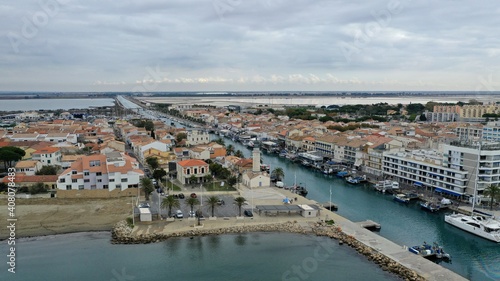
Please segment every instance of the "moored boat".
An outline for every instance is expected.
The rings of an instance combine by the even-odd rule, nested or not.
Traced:
[[[407,195],[403,194],[395,194],[393,198],[393,200],[398,202],[408,204],[410,201],[410,199],[405,196]]]
[[[451,255],[445,252],[441,246],[440,246],[436,243],[432,246],[424,242],[423,245],[411,246],[413,247],[408,248],[409,251],[413,253],[421,256],[425,258],[430,258],[447,259],[451,259]]]
[[[436,212],[440,210],[440,205],[435,204],[431,202],[420,202],[419,204],[421,208],[422,209],[431,212]]]

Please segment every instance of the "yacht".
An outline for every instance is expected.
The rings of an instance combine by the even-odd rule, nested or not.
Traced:
[[[476,203],[477,187],[479,167],[481,147],[481,141],[478,148],[478,155],[476,171],[476,182],[474,190],[474,198],[470,215],[462,214],[456,214],[456,213],[445,215],[445,222],[463,230],[484,238],[495,242],[500,243],[500,221],[496,220],[493,216],[488,215],[484,213],[480,213],[476,212],[474,208]]]

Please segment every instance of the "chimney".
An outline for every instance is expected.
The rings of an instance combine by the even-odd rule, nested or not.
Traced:
[[[253,162],[253,166],[252,171],[255,172],[260,172],[260,152],[259,148],[254,148],[253,151],[253,158],[252,156]]]

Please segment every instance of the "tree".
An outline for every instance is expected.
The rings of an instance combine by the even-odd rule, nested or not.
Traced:
[[[172,209],[173,207],[178,208],[180,207],[180,204],[178,199],[174,198],[174,196],[172,195],[168,195],[167,197],[162,200],[161,205],[162,208],[167,208],[168,210],[168,216],[170,217],[172,214]]]
[[[242,151],[241,150],[237,150],[234,154],[234,156],[241,158],[245,157],[244,156]]]
[[[157,157],[150,157],[146,158],[146,163],[150,166],[152,170],[154,170],[158,169],[159,166],[158,159]]]
[[[4,162],[4,166],[6,171],[8,167],[12,167],[12,162],[21,160],[25,155],[26,153],[23,149],[16,147],[10,146],[7,146],[0,148],[0,160]]]
[[[227,184],[231,187],[233,187],[237,182],[238,181],[236,176],[230,176],[227,181]]]
[[[43,193],[47,192],[47,190],[45,186],[42,182],[39,182],[34,185],[29,187],[28,190],[31,195],[37,194],[39,193]]]
[[[154,130],[151,130],[151,132],[150,136],[154,139],[156,139],[155,135]]]
[[[420,117],[420,121],[425,121],[423,122],[427,121],[427,119],[425,115],[426,114],[421,114]]]
[[[220,145],[223,145],[224,147],[225,143],[224,140],[221,138],[219,138],[215,140],[216,143]]]
[[[226,147],[226,155],[231,155],[234,151],[234,146],[230,144]]]
[[[147,120],[144,125],[144,128],[148,131],[153,131],[154,129],[154,124],[151,120]]]
[[[204,182],[208,185],[210,185],[212,183],[213,179],[213,177],[209,174],[206,175],[202,178],[204,178]]]
[[[152,182],[149,178],[145,177],[142,177],[140,181],[140,185],[145,195],[145,198],[147,202],[149,199],[149,194],[154,191],[154,187]]]
[[[200,204],[199,200],[196,198],[188,197],[190,198],[187,198],[185,202],[190,206],[191,210],[192,212],[193,210],[195,205],[196,205]]]
[[[500,198],[500,187],[497,185],[490,185],[485,189],[483,194],[489,196],[490,198],[490,210],[491,208],[492,210],[494,201]]]
[[[197,182],[197,177],[195,175],[191,175],[189,178],[189,183],[193,184]]]
[[[209,196],[206,204],[211,208],[211,213],[213,218],[214,217],[214,213],[215,209],[218,204],[219,198],[216,196]]]
[[[187,134],[185,133],[178,133],[176,137],[176,142],[178,143],[182,141],[183,139],[187,139]]]
[[[235,204],[238,206],[239,210],[239,215],[241,218],[241,207],[245,204],[246,200],[245,198],[240,196],[241,197],[236,197],[234,200]]]
[[[272,172],[271,175],[277,179],[277,181],[281,181],[281,179],[283,179],[285,175],[283,169],[280,167],[275,168]]]
[[[161,179],[167,175],[167,172],[163,169],[158,169],[153,171],[153,175],[152,175],[154,179],[158,182],[160,182]]]
[[[57,175],[58,169],[58,167],[56,166],[49,165],[47,166],[43,166],[40,170],[36,172],[36,175]]]

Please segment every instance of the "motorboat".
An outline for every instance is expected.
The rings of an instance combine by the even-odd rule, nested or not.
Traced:
[[[435,204],[431,202],[420,202],[419,204],[421,208],[422,209],[431,212],[436,212],[440,210],[440,205]]]
[[[360,176],[354,177],[350,176],[346,178],[346,182],[352,184],[359,184],[365,182],[366,182],[366,179],[367,181],[365,174],[364,176]]]
[[[446,259],[450,260],[451,259],[451,255],[445,252],[442,247],[435,243],[431,246],[425,242],[421,245],[413,246],[407,249],[412,253],[419,255],[425,258],[431,258]]]
[[[384,193],[390,190],[392,191],[395,190],[399,190],[399,183],[395,181],[387,180],[383,180],[385,181],[380,181],[375,184],[374,187],[377,191]]]
[[[396,194],[393,196],[393,200],[401,203],[407,204],[411,201],[410,200],[405,194],[399,193],[401,194]]]

